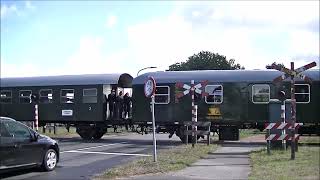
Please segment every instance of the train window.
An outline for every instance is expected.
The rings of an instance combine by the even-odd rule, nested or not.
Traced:
[[[205,93],[206,91],[209,95],[205,97],[205,102],[208,104],[221,104],[223,101],[223,86],[221,85],[207,85],[205,88]]]
[[[97,103],[97,90],[96,88],[93,88],[89,89],[83,89],[83,103]]]
[[[60,97],[61,103],[74,103],[74,90],[72,89],[62,89],[61,92],[61,99]]]
[[[295,94],[296,102],[299,103],[309,103],[310,101],[310,85],[308,84],[295,84]]]
[[[12,91],[10,90],[1,90],[0,100],[1,100],[0,102],[4,104],[12,103]]]
[[[169,104],[170,100],[170,90],[169,86],[158,86],[156,87],[155,96],[155,104]]]
[[[269,103],[270,97],[270,86],[266,84],[257,84],[252,86],[252,102],[258,104],[265,104]]]
[[[52,103],[53,101],[53,96],[52,89],[41,89],[39,92],[39,99],[40,103]]]
[[[31,98],[32,91],[30,90],[20,90],[19,93],[19,102],[22,104],[27,104],[31,103],[30,96]]]

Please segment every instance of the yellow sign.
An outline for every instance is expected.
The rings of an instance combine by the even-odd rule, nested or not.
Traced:
[[[220,108],[216,107],[210,107],[209,110],[208,115],[211,116],[221,116]]]

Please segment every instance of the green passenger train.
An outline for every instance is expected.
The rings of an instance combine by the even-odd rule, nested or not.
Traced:
[[[211,121],[211,130],[218,133],[220,139],[238,140],[240,128],[255,128],[262,129],[269,118],[269,102],[278,99],[277,95],[280,90],[286,91],[287,99],[290,99],[290,81],[285,81],[279,84],[273,84],[272,80],[283,73],[273,70],[207,70],[205,71],[176,71],[154,72],[143,74],[135,78],[126,73],[120,74],[99,74],[32,77],[10,78],[1,78],[1,107],[0,116],[8,116],[20,121],[34,121],[34,103],[38,104],[39,113],[39,125],[43,126],[47,123],[60,123],[75,126],[79,135],[84,139],[99,139],[106,133],[107,127],[114,127],[120,125],[136,125],[144,129],[151,126],[150,99],[145,97],[143,87],[149,76],[153,76],[157,84],[155,98],[155,113],[156,125],[159,131],[169,132],[171,136],[175,134],[185,141],[183,121],[191,121],[191,99],[189,94],[177,99],[176,94],[183,93],[184,89],[175,87],[177,82],[190,85],[190,81],[194,80],[196,84],[207,80],[207,84],[200,89],[208,93],[207,98],[196,95],[195,102],[198,106],[198,121]],[[319,134],[320,119],[319,104],[320,97],[319,70],[308,70],[303,73],[313,79],[312,85],[297,78],[296,81],[297,121],[304,123],[304,132]],[[109,111],[109,106],[105,98],[112,90],[132,92],[132,116],[125,118],[111,118]],[[35,103],[30,100],[31,95],[37,95],[38,99]]]
[[[135,101],[133,108],[133,119],[134,123],[143,125],[150,124],[150,117],[151,117],[149,105],[150,99],[144,96],[143,87],[145,81],[150,75],[154,78],[157,84],[155,96],[155,109],[156,125],[161,129],[178,136],[184,141],[184,132],[183,121],[191,121],[192,112],[191,97],[187,93],[184,97],[177,98],[177,93],[183,93],[186,89],[176,86],[177,83],[187,84],[185,87],[190,86],[192,79],[197,84],[207,80],[207,85],[203,85],[201,90],[207,92],[209,96],[203,97],[199,94],[195,93],[195,103],[198,107],[198,121],[210,121],[212,125],[211,130],[217,132],[221,140],[237,140],[239,137],[239,128],[257,128],[263,131],[265,122],[269,121],[269,102],[278,99],[278,91],[285,91],[287,101],[290,100],[290,82],[288,80],[278,84],[273,84],[272,81],[283,73],[273,70],[205,70],[203,71],[180,71],[152,72],[141,75],[133,80],[133,98]],[[320,130],[320,111],[317,109],[320,107],[319,70],[310,70],[303,73],[314,80],[311,84],[295,78],[295,94],[297,105],[297,122],[304,122],[304,128],[299,129],[305,133],[314,133],[319,134]]]

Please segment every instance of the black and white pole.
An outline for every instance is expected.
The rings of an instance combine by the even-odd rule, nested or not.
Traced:
[[[153,156],[154,162],[157,162],[157,158],[156,143],[155,128],[155,115],[154,110],[155,98],[153,94],[151,97],[151,100],[152,112],[152,116],[153,132]]]
[[[283,100],[283,104],[281,106],[281,118],[283,123],[286,123],[285,119],[286,115],[286,111],[285,113],[286,109],[285,111],[286,107],[285,108],[286,104],[285,100]],[[283,150],[286,150],[286,140],[282,140],[282,144]],[[284,128],[282,131],[282,135],[285,136],[286,132],[286,131]]]
[[[35,111],[35,126],[37,132],[38,130],[38,104],[36,104],[34,105]]]
[[[196,115],[197,111],[195,107],[194,100],[194,93],[195,89],[194,80],[191,80],[191,88],[190,88],[192,103],[192,146],[193,148],[196,142],[197,137],[196,132],[197,127],[195,125],[195,121],[196,123],[197,119]]]

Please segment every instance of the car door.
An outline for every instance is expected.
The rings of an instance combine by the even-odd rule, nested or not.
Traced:
[[[16,158],[15,160],[16,154],[15,154],[16,152],[15,144],[13,141],[13,137],[7,130],[5,125],[1,122],[0,123],[0,169],[5,169],[11,166],[13,166],[17,165],[16,162]]]
[[[12,136],[13,134],[13,139],[15,150],[15,156],[16,164],[20,166],[27,165],[31,165],[39,162],[39,160],[41,156],[40,151],[41,153],[41,148],[37,142],[33,140],[35,138],[32,138],[30,131],[28,127],[16,121],[7,121],[6,124],[8,131]]]

